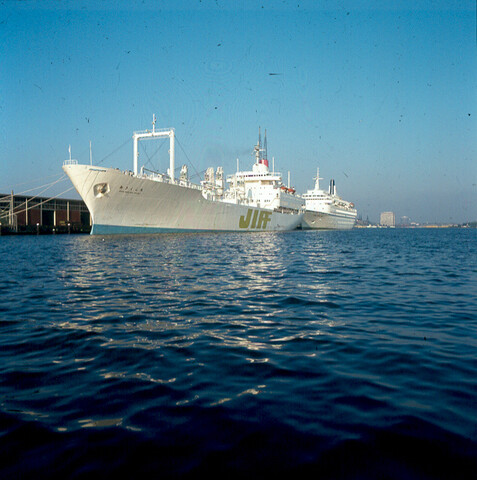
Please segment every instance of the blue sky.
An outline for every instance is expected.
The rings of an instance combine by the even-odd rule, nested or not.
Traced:
[[[242,168],[250,167],[259,127],[267,130],[269,153],[285,180],[290,170],[293,185],[301,192],[312,187],[317,166],[324,186],[334,177],[340,195],[355,203],[361,216],[377,222],[380,212],[390,210],[416,221],[461,222],[477,219],[477,50],[475,1],[367,1],[245,1],[197,0],[168,2],[152,1],[4,1],[0,2],[0,193],[21,193],[34,186],[46,184],[62,176],[61,166],[71,144],[73,156],[88,164],[91,139],[94,163],[126,169],[132,169],[132,131],[150,128],[153,112],[157,117],[157,127],[175,127],[177,136],[176,163],[189,163],[191,173],[222,165],[226,173],[234,173],[237,157]],[[148,144],[140,157],[156,169],[165,170],[168,164],[167,144]],[[67,180],[54,185],[45,195],[61,193],[71,187]]]

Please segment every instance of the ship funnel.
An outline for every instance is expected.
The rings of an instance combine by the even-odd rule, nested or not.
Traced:
[[[332,179],[330,180],[330,184],[329,191],[330,195],[335,195],[336,193],[336,187],[334,179]]]

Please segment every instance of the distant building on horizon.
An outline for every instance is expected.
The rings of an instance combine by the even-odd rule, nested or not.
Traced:
[[[411,225],[411,221],[409,217],[407,216],[402,216],[400,221],[401,225],[406,226],[407,226]]]
[[[382,212],[380,216],[380,225],[383,226],[390,226],[394,227],[395,225],[395,214],[392,212]]]

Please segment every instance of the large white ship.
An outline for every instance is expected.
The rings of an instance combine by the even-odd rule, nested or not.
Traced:
[[[357,215],[357,211],[354,207],[353,203],[346,201],[337,195],[336,186],[334,180],[331,180],[328,192],[320,189],[319,180],[323,180],[319,176],[319,169],[317,169],[317,175],[315,178],[315,188],[302,195],[306,205],[306,209],[301,226],[304,229],[351,229],[354,225]]]
[[[133,171],[120,171],[119,169],[80,164],[71,158],[64,162],[63,168],[90,211],[92,222],[91,234],[113,234],[203,231],[282,231],[296,229],[301,223],[304,212],[304,200],[295,194],[293,190],[283,185],[280,173],[270,172],[266,152],[266,135],[263,149],[260,140],[254,149],[255,161],[251,171],[237,171],[226,178],[229,188],[225,186],[223,167],[208,168],[200,185],[190,182],[186,164],[181,167],[179,178],[175,177],[175,158],[174,154],[175,132],[173,128],[156,130],[154,117],[152,131],[134,132],[133,137]],[[142,167],[138,170],[138,140],[169,137],[170,143],[170,166],[166,173],[151,172]]]

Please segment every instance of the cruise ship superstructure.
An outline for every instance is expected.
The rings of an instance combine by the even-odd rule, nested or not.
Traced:
[[[330,180],[329,191],[320,190],[319,180],[323,180],[319,176],[319,169],[317,169],[317,174],[315,178],[315,184],[314,189],[309,190],[301,196],[305,201],[306,205],[306,209],[301,226],[304,229],[351,229],[354,225],[357,215],[357,211],[354,207],[354,204],[343,199],[337,195],[336,185],[334,180]]]
[[[269,170],[266,148],[266,135],[263,149],[260,138],[254,149],[255,162],[250,171],[237,171],[225,178],[223,168],[208,168],[200,185],[190,182],[187,165],[183,165],[177,179],[175,175],[175,132],[173,128],[156,130],[154,117],[152,131],[134,132],[133,137],[133,171],[120,171],[119,169],[80,164],[71,158],[64,162],[63,168],[90,211],[92,220],[92,234],[114,234],[207,231],[280,231],[296,229],[301,223],[304,213],[304,200],[291,189],[283,185],[281,174]],[[154,172],[138,166],[138,141],[153,138],[170,138],[170,166],[166,173]],[[226,189],[225,180],[230,185]]]

